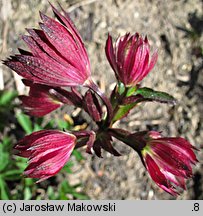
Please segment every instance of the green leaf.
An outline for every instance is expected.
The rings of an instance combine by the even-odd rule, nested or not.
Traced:
[[[6,136],[4,136],[2,143],[4,146],[7,146],[11,144],[11,138],[10,138]]]
[[[0,92],[0,106],[8,106],[8,104],[10,104],[12,100],[18,96],[18,95],[17,91],[2,91],[4,92]]]
[[[25,169],[27,165],[27,159],[25,158],[21,158],[23,157],[16,156],[15,159],[15,164],[18,168],[19,169],[20,169],[22,173],[24,169]]]
[[[9,200],[9,191],[8,187],[6,183],[3,179],[1,175],[0,176],[0,200]]]
[[[66,171],[68,173],[72,173],[72,170],[71,169],[73,166],[74,165],[73,162],[69,161],[63,168],[62,170]]]
[[[86,195],[82,193],[75,192],[74,191],[72,195],[76,198],[80,200],[89,200],[90,198]]]
[[[73,190],[72,189],[74,190],[75,189],[71,187],[67,181],[63,181],[60,185],[59,190],[59,196],[60,200],[67,200],[68,199],[66,195],[68,193]]]
[[[65,129],[68,130],[70,129],[70,124],[66,121],[64,121],[60,119],[58,119],[57,122],[58,128],[61,130]]]
[[[176,103],[176,99],[172,96],[167,93],[159,91],[155,91],[152,89],[145,87],[144,88],[140,88],[135,91],[134,95],[140,95],[144,97],[142,100],[145,101],[155,101],[163,103],[169,103],[174,104]]]
[[[34,181],[32,178],[26,178],[24,179],[25,181],[25,185],[28,187],[33,187]]]
[[[4,179],[8,181],[12,181],[21,179],[21,178],[22,171],[20,170],[15,170],[17,169],[13,170],[9,170],[3,173],[2,175]]]
[[[30,188],[29,187],[25,187],[24,192],[24,200],[30,200],[32,197],[32,192]]]
[[[44,127],[44,129],[51,129],[55,128],[55,120],[53,119],[51,120],[49,120],[51,121],[47,123]]]
[[[8,167],[9,161],[9,153],[4,151],[3,145],[1,143],[0,145],[0,169],[1,173],[5,168],[6,170],[7,165]]]
[[[55,194],[54,190],[52,186],[48,186],[47,191],[47,193],[49,200],[56,200],[57,199],[56,192]]]
[[[153,89],[147,88],[140,88],[136,90],[136,88],[134,87],[130,87],[132,88],[129,88],[126,95],[128,95],[127,96],[124,101],[129,101],[128,102],[128,103],[126,102],[126,104],[120,105],[118,110],[114,116],[113,121],[114,122],[126,116],[132,108],[134,108],[136,104],[142,101],[157,101],[163,103],[168,103],[175,104],[176,101],[175,98],[167,93],[158,91],[154,91]],[[136,97],[140,96],[140,98],[136,98]],[[134,96],[135,98],[133,98]]]
[[[32,120],[31,122],[30,117],[22,113],[20,113],[16,116],[17,118],[18,123],[19,123],[26,133],[27,134],[29,134],[33,132],[32,124]]]
[[[120,119],[121,119],[126,116],[129,112],[137,103],[131,103],[133,104],[123,105],[119,106],[119,108],[117,112],[114,116],[113,121],[114,122]]]
[[[74,155],[77,161],[79,162],[83,160],[84,160],[84,158],[81,153],[82,152],[80,152],[77,150],[73,150],[72,155]]]
[[[36,120],[36,124],[40,125],[41,126],[44,120],[44,118],[42,117],[38,117]]]
[[[35,123],[34,126],[33,131],[38,131],[43,129],[41,126]]]
[[[67,200],[68,198],[67,199],[67,194],[71,194],[73,197],[74,198],[80,199],[83,200],[89,199],[89,197],[83,193],[79,192],[76,191],[76,189],[79,185],[80,187],[80,184],[73,186],[72,186],[68,183],[70,182],[64,181],[60,184],[59,191],[59,197],[60,199],[64,199]]]
[[[138,87],[135,86],[128,88],[126,95],[128,97],[132,95],[133,95],[137,88]]]
[[[1,145],[3,146],[3,151],[9,153],[10,153],[13,147],[11,140],[12,139],[6,136],[4,136],[2,142],[0,144]]]

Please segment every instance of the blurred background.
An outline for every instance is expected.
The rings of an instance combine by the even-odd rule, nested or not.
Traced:
[[[74,152],[70,161],[58,175],[38,184],[33,179],[24,179],[21,174],[26,165],[26,160],[13,155],[12,146],[24,135],[43,128],[77,129],[92,127],[90,119],[82,112],[74,107],[62,109],[39,119],[26,116],[21,110],[17,96],[28,93],[19,77],[0,63],[0,194],[0,199],[143,199],[203,199],[203,156],[202,152],[203,128],[202,122],[203,118],[203,63],[203,0],[198,0],[75,0],[57,0],[70,15],[81,34],[87,48],[90,58],[93,77],[103,91],[110,92],[114,86],[115,80],[113,72],[106,59],[104,49],[108,31],[115,38],[128,32],[137,32],[148,36],[152,49],[159,49],[159,57],[156,66],[141,84],[156,90],[168,92],[178,100],[177,106],[154,103],[147,103],[133,110],[129,116],[115,126],[132,131],[151,129],[162,131],[164,136],[181,136],[189,140],[192,144],[201,149],[197,154],[199,162],[194,169],[194,178],[187,181],[187,189],[179,197],[175,198],[158,188],[149,177],[135,152],[116,140],[115,146],[123,155],[119,157],[114,157],[103,151],[103,158],[99,158],[86,154],[84,148]],[[47,0],[0,0],[0,56],[1,60],[17,52],[17,47],[26,48],[19,36],[26,33],[25,28],[38,27],[39,17],[39,10],[53,16]],[[52,0],[50,2],[57,6],[57,2]]]

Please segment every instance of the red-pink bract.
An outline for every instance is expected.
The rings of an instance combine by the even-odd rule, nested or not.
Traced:
[[[41,13],[40,14],[43,23],[39,23],[42,30],[34,29],[26,29],[31,36],[24,35],[22,38],[28,46],[31,52],[29,52],[19,49],[20,53],[19,55],[11,56],[11,58],[4,61],[5,66],[6,65],[23,77],[34,82],[42,84],[60,87],[65,86],[74,86],[83,85],[90,76],[90,65],[88,56],[82,40],[79,34],[66,12],[62,8],[64,15],[60,14],[51,4],[53,11],[59,22]]]
[[[58,108],[63,104],[56,96],[57,93],[55,91],[52,87],[44,85],[39,84],[35,84],[30,81],[26,80],[23,80],[24,84],[30,87],[29,94],[29,96],[24,96],[26,95],[19,96],[19,98],[22,102],[23,107],[26,113],[33,116],[40,117],[41,117],[49,113]]]
[[[134,86],[140,82],[150,71],[154,66],[157,60],[158,55],[156,50],[153,54],[150,61],[150,47],[148,42],[147,37],[143,38],[137,33],[133,35],[127,32],[127,34],[118,38],[115,44],[113,44],[112,38],[109,34],[106,43],[106,47],[105,49],[107,58],[112,68],[113,69],[118,80],[125,84],[127,86]]]
[[[23,157],[28,158],[28,167],[25,169],[24,174],[26,177],[33,178],[39,178],[38,182],[42,181],[53,176],[61,170],[61,169],[69,159],[72,152],[75,146],[76,142],[76,137],[72,134],[55,130],[41,130],[26,136],[16,144],[15,148],[19,151],[17,155]]]
[[[197,149],[188,142],[188,141],[180,137],[174,138],[176,137],[162,137],[156,132],[150,132],[148,135],[149,137],[147,141],[147,145],[145,147],[142,151],[142,155],[147,169],[150,175],[157,185],[169,193],[173,195],[178,195],[177,186],[183,189],[186,189],[185,183],[185,179],[192,177],[192,165],[196,164],[197,160],[195,155],[193,149]]]

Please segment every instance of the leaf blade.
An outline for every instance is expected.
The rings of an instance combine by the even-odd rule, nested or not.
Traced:
[[[142,101],[156,101],[162,103],[169,103],[175,105],[177,101],[176,100],[174,97],[169,94],[165,92],[160,91],[156,91],[150,88],[144,87],[142,88],[140,88],[135,91],[134,95],[141,95],[143,97]]]

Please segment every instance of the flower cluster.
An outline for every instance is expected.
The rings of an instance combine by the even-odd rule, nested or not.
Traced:
[[[175,99],[167,93],[140,86],[140,82],[153,69],[158,57],[157,51],[151,52],[149,43],[147,37],[142,37],[138,33],[132,34],[128,33],[118,38],[114,44],[111,35],[108,35],[105,49],[107,58],[117,78],[117,82],[109,98],[105,95],[93,81],[91,77],[90,62],[84,44],[80,35],[67,13],[61,8],[63,14],[58,11],[52,4],[51,6],[54,14],[57,20],[51,18],[40,12],[42,22],[39,24],[41,29],[27,29],[28,35],[21,36],[30,51],[19,49],[20,54],[14,55],[4,61],[4,64],[23,77],[23,83],[30,88],[29,96],[21,95],[20,99],[27,114],[39,117],[43,116],[62,106],[66,105],[79,107],[88,113],[97,126],[95,130],[66,131],[50,130],[42,130],[26,136],[16,144],[15,148],[18,152],[17,154],[22,157],[28,158],[28,166],[24,172],[24,176],[32,178],[39,178],[38,182],[42,181],[58,173],[68,160],[74,148],[86,146],[86,152],[90,154],[95,154],[99,157],[102,157],[102,149],[116,156],[122,155],[111,145],[114,137],[134,149],[139,155],[150,176],[154,180],[157,185],[167,192],[173,195],[178,195],[178,188],[186,189],[185,179],[192,177],[192,165],[196,164],[197,160],[193,150],[198,150],[182,137],[162,137],[161,133],[154,131],[129,132],[118,128],[114,128],[114,123],[123,118],[139,103],[150,101],[154,101],[164,103],[175,103]],[[82,95],[77,89],[78,86],[86,87],[86,92]],[[102,105],[106,105],[106,109],[102,109]]]

